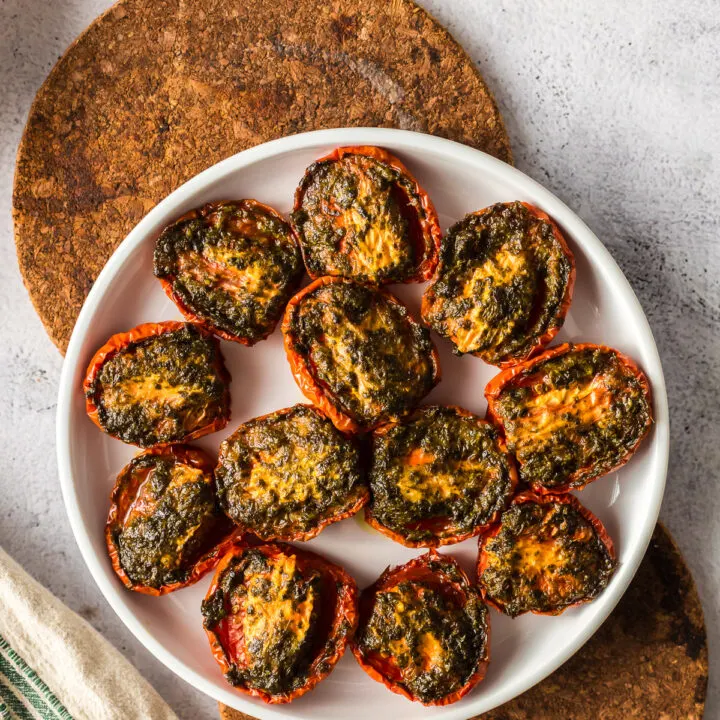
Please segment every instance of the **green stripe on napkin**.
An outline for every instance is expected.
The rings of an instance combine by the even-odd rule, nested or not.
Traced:
[[[73,720],[72,716],[37,674],[10,646],[0,634],[0,720]]]

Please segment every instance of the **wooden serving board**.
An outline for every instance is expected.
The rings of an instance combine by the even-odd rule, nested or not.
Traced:
[[[473,720],[702,720],[708,677],[708,649],[702,609],[692,577],[668,531],[658,523],[647,553],[635,578],[613,613],[587,644],[573,657],[545,680],[514,700]],[[255,720],[250,716],[220,705],[220,714],[223,720]],[[483,692],[481,684],[474,692]]]
[[[410,0],[207,0],[123,0],[94,22],[63,55],[36,96],[19,150],[13,201],[16,245],[21,272],[33,302],[52,340],[64,352],[80,307],[98,273],[119,242],[156,203],[189,178],[227,156],[277,137],[314,129],[345,126],[389,126],[436,134],[471,145],[510,162],[510,147],[496,103],[471,60],[442,26]]]

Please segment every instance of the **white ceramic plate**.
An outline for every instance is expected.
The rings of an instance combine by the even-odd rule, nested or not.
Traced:
[[[658,515],[665,481],[668,452],[667,400],[660,361],[646,318],[629,284],[603,245],[571,210],[541,186],[507,164],[465,146],[428,135],[389,129],[336,129],[291,136],[247,150],[208,169],[171,194],[139,223],[110,259],[89,294],[73,332],[62,373],[57,414],[58,461],[65,504],[78,545],[97,584],[120,618],[154,655],[184,679],[221,702],[260,718],[358,719],[371,717],[464,719],[504,703],[544,678],[581,647],[615,607],[642,559]],[[332,674],[312,692],[290,704],[269,706],[237,693],[225,682],[210,653],[201,624],[200,604],[210,582],[210,575],[194,586],[157,599],[127,591],[115,577],[106,554],[103,532],[114,477],[137,450],[101,433],[86,417],[81,382],[92,353],[112,334],[145,322],[181,318],[152,275],[153,238],[159,229],[186,211],[210,201],[251,197],[288,213],[295,188],[308,164],[338,145],[370,144],[386,147],[406,163],[435,203],[443,229],[468,213],[498,201],[526,200],[540,207],[559,223],[570,240],[578,265],[575,295],[565,326],[556,341],[591,341],[613,346],[633,357],[649,376],[653,390],[656,425],[633,459],[619,471],[597,481],[581,493],[582,502],[600,517],[616,544],[620,569],[598,600],[557,617],[525,616],[512,620],[492,610],[491,662],[485,681],[461,701],[445,708],[425,708],[394,694],[368,677],[347,651]],[[221,440],[243,421],[304,400],[291,377],[279,330],[252,349],[224,341],[222,346],[232,377],[232,419],[226,430],[204,438],[197,444],[215,453]],[[369,528],[357,516],[333,525],[307,545],[347,568],[361,588],[371,583],[386,566],[402,563],[423,552],[402,547]],[[459,404],[480,415],[485,413],[484,385],[498,371],[475,357],[454,357],[446,342],[436,337],[444,378],[426,401]],[[472,573],[477,544],[473,539],[445,548]],[[422,285],[392,286],[417,316]]]

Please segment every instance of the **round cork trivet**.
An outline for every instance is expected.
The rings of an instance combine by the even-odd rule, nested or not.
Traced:
[[[189,178],[227,156],[277,137],[320,128],[348,126],[391,126],[434,134],[469,144],[511,162],[508,140],[495,101],[470,59],[444,28],[410,0],[222,0],[122,0],[96,21],[74,43],[56,65],[36,96],[19,150],[13,197],[16,245],[21,272],[33,302],[52,340],[64,351],[80,307],[100,269],[125,235],[155,204]]]
[[[610,617],[580,651],[550,676],[527,692],[502,706],[473,720],[612,720],[702,720],[708,679],[708,650],[702,609],[692,577],[677,547],[666,529],[658,523],[646,555],[631,585]],[[255,720],[251,717],[220,704],[220,714],[223,720]]]

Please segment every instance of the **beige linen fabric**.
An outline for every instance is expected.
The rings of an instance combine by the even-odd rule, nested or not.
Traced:
[[[0,548],[0,634],[20,657],[29,665],[76,720],[178,720],[173,711],[129,662],[87,623],[32,578]]]

